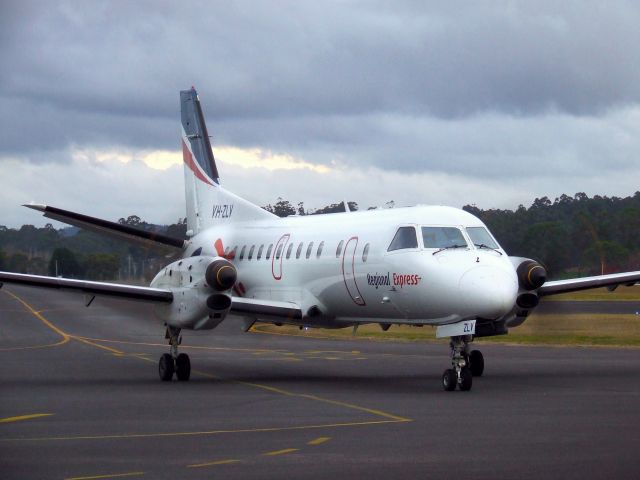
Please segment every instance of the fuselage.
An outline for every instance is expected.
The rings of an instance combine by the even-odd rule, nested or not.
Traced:
[[[492,248],[476,246],[478,228],[489,233],[478,218],[462,210],[439,206],[419,206],[415,207],[324,215],[296,216],[224,225],[207,229],[194,237],[184,256],[224,256],[236,266],[239,276],[233,295],[250,298],[291,302],[301,306],[305,324],[337,327],[364,322],[428,324],[445,324],[471,318],[498,319],[513,309],[518,289],[518,282],[513,265],[496,242]],[[443,232],[455,238],[434,240],[428,235]]]

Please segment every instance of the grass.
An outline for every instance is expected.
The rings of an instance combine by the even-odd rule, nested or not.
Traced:
[[[538,345],[605,346],[628,347],[640,347],[640,315],[587,314],[563,315],[549,314],[545,315],[533,313],[523,325],[511,329],[509,335],[481,338],[476,341],[483,343],[500,343]],[[325,329],[317,329],[301,330],[297,327],[291,326],[276,327],[272,325],[260,324],[255,327],[256,330],[272,333],[320,338],[352,338],[385,341],[384,340],[423,342],[438,342],[446,344],[448,339],[435,339],[435,327],[394,326],[384,333],[378,325],[364,325],[359,327],[354,338],[352,329],[329,330]]]
[[[605,288],[601,288],[563,294],[545,297],[545,301],[635,301],[640,301],[640,285],[630,287],[620,286],[615,291],[611,292]]]

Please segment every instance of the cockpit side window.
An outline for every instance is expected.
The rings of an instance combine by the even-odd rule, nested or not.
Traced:
[[[411,226],[405,227],[399,227],[387,251],[393,251],[403,249],[418,248],[418,243],[415,228]]]
[[[466,229],[469,236],[476,247],[485,246],[492,249],[499,249],[499,246],[489,233],[486,228],[482,227],[467,227]]]
[[[468,244],[459,228],[455,227],[422,227],[422,232],[424,248],[437,248],[468,247]]]

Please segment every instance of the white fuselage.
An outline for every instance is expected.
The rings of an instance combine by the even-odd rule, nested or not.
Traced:
[[[474,246],[466,231],[465,227],[485,227],[477,217],[458,209],[436,205],[406,208],[311,216],[296,216],[230,224],[210,228],[195,236],[185,252],[185,259],[201,248],[198,255],[214,257],[224,253],[238,269],[238,279],[233,295],[257,299],[291,302],[301,306],[305,324],[337,327],[364,322],[424,324],[445,324],[471,318],[498,319],[513,309],[518,289],[518,282],[514,268],[504,252]],[[446,226],[459,228],[465,237],[468,247],[443,250],[425,247],[419,234],[417,247],[388,250],[395,233],[401,226],[415,226],[419,232],[421,226]]]

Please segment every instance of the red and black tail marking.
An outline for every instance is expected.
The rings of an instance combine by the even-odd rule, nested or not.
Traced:
[[[183,157],[186,164],[195,174],[197,178],[209,184],[219,184],[219,175],[213,154],[210,141],[199,98],[194,87],[189,90],[180,91],[181,107],[181,116],[182,126],[186,136],[183,140]],[[185,141],[190,144],[186,145]]]

